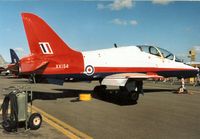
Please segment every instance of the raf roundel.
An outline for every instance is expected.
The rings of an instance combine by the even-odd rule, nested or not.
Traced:
[[[86,65],[85,71],[88,76],[89,74],[89,76],[94,74],[94,67],[90,65],[88,65],[87,67]]]

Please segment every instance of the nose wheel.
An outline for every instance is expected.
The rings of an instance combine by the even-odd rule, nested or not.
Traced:
[[[135,92],[131,92],[129,93],[130,95],[130,99],[135,102],[137,102],[137,101],[139,98],[139,93],[134,91]]]

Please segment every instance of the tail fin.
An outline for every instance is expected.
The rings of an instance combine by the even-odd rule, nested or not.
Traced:
[[[11,63],[13,64],[14,63],[18,63],[19,62],[19,58],[13,49],[10,49]]]
[[[56,34],[46,22],[39,17],[33,14],[29,13],[22,13],[22,17],[25,29],[26,34],[28,41],[30,50],[32,54],[53,54],[57,55],[62,54],[66,54],[71,52],[74,51]]]
[[[48,24],[39,17],[33,14],[29,13],[22,13],[22,18],[31,53],[29,57],[25,58],[20,61],[20,68],[22,73],[28,73],[35,72],[35,73],[44,75],[47,74],[66,74],[66,73],[70,74],[83,73],[84,69],[84,62],[82,53],[71,49],[50,27]],[[33,64],[29,64],[30,62],[30,56],[31,58],[32,56],[31,63]],[[67,63],[67,65],[65,64],[62,63]]]

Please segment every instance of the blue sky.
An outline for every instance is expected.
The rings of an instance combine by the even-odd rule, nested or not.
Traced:
[[[127,0],[103,1],[79,1],[57,0],[12,0],[8,1],[4,0],[0,0],[0,54],[8,61],[10,61],[9,50],[11,48],[16,49],[18,54],[21,56],[29,53],[28,45],[23,26],[20,13],[25,12],[31,12],[36,14],[44,19],[59,35],[63,40],[73,48],[83,51],[114,47],[112,46],[115,42],[119,45],[130,45],[145,44],[156,45],[166,49],[182,57],[186,57],[188,50],[195,46],[200,46],[200,2],[179,2],[181,1],[156,0],[144,2]]]

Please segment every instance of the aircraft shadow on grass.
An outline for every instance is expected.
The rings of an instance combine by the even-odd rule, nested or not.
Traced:
[[[70,101],[73,102],[79,102],[79,94],[85,94],[89,93],[91,94],[93,98],[110,103],[122,106],[130,105],[134,105],[138,103],[137,102],[133,102],[127,99],[121,98],[119,96],[119,90],[115,89],[115,90],[113,89],[107,90],[106,95],[103,96],[91,90],[87,90],[69,89],[53,89],[56,91],[61,91],[59,92],[47,92],[33,91],[33,100],[54,100],[64,98],[74,98]],[[144,94],[147,93],[156,93],[161,92],[165,93],[174,91],[174,89],[144,89]]]

